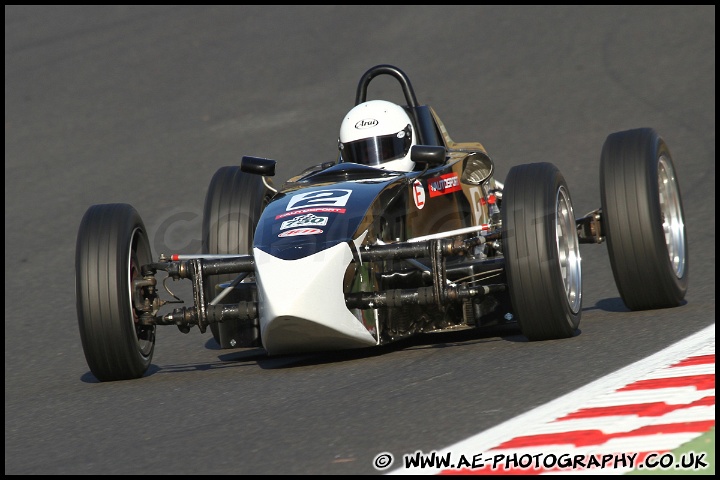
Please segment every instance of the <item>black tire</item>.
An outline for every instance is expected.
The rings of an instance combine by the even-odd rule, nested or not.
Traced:
[[[155,326],[138,326],[138,312],[133,305],[133,279],[141,277],[140,266],[152,262],[151,249],[143,222],[136,210],[128,204],[105,204],[91,206],[86,212],[80,224],[76,245],[76,295],[78,322],[85,357],[92,373],[100,382],[133,379],[142,377],[149,367],[153,355],[155,343]]]
[[[535,163],[511,167],[504,186],[501,207],[503,227],[503,251],[506,261],[506,270],[512,307],[522,332],[530,341],[567,338],[574,335],[579,325],[582,309],[582,278],[577,230],[568,187],[560,171],[551,163]]]
[[[689,268],[688,248],[681,194],[671,155],[663,139],[652,128],[641,128],[614,133],[608,136],[602,148],[600,174],[600,184],[602,208],[602,229],[606,238],[613,275],[622,300],[631,311],[674,307],[681,303],[687,291]]]
[[[242,172],[239,166],[226,166],[220,168],[212,178],[205,199],[202,230],[202,252],[209,254],[251,254],[255,228],[262,212],[270,197],[270,191],[264,184],[261,176]],[[209,325],[215,341],[224,349],[247,346],[247,328],[242,329],[240,321],[233,320]],[[219,294],[218,285],[233,281],[238,275],[216,275],[207,278],[204,284],[205,296],[208,303]]]

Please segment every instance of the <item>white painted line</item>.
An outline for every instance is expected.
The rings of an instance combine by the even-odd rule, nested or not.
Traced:
[[[617,395],[617,390],[642,379],[668,378],[666,372],[660,370],[687,358],[702,355],[715,355],[715,325],[713,324],[653,355],[630,365],[546,404],[460,442],[437,451],[440,456],[449,453],[454,457],[465,455],[470,458],[479,453],[502,451],[496,447],[515,438],[542,432],[547,424],[587,406],[608,404],[607,399],[600,397]],[[612,443],[616,452],[648,452],[648,436],[639,435],[618,439],[613,439],[602,446],[577,448],[569,444],[566,452],[604,453]],[[651,447],[675,448],[699,434],[675,433],[662,440],[661,435],[653,435],[655,442]],[[446,469],[440,468],[404,468],[403,459],[398,455],[394,462],[396,469],[386,473],[390,475],[419,474],[437,474]],[[709,414],[707,409],[701,409],[700,416],[705,419],[710,413],[714,422],[714,405]],[[689,403],[699,396],[693,389],[687,389]],[[623,473],[619,471],[598,470],[599,472],[582,471],[582,473]],[[679,402],[677,389],[672,388],[673,400]],[[645,393],[633,392],[648,401],[650,397]],[[602,425],[603,417],[598,417],[595,425]],[[704,390],[705,395],[714,395],[714,390]],[[678,373],[682,374],[684,367],[677,367]],[[656,401],[664,401],[659,392]],[[551,449],[557,451],[557,445],[553,445]],[[637,397],[627,403],[637,402]],[[545,453],[549,452],[549,448],[543,448]],[[536,445],[532,451],[540,450]],[[519,453],[518,448],[511,453]],[[409,455],[414,452],[402,452]],[[681,421],[684,416],[679,414]],[[620,445],[622,450],[616,450]]]

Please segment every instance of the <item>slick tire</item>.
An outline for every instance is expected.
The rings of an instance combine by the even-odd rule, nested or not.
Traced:
[[[505,256],[509,290],[513,311],[523,334],[531,341],[568,338],[574,335],[579,325],[582,308],[582,277],[577,230],[569,190],[563,176],[552,163],[534,163],[512,167],[506,179],[501,206],[503,226],[503,252]]]
[[[680,188],[672,158],[666,144],[656,131],[650,127],[611,133],[604,143],[601,154],[600,181],[603,232],[606,238],[610,261],[617,288],[624,303],[631,310],[642,310],[677,307],[684,298],[687,290],[689,269],[688,247]]]
[[[141,378],[150,366],[155,344],[155,327],[138,325],[138,312],[134,307],[134,279],[142,278],[140,267],[152,262],[151,250],[144,224],[136,210],[128,204],[103,204],[91,206],[83,216],[77,237],[75,262],[77,315],[82,344],[87,363],[93,375],[101,382]]]
[[[251,254],[255,229],[263,209],[268,201],[270,193],[260,176],[242,172],[239,166],[226,166],[220,168],[212,177],[205,199],[202,229],[202,252],[209,254]],[[209,325],[215,341],[224,349],[247,346],[247,328],[243,329],[238,319]],[[219,285],[233,281],[238,275],[215,275],[207,278],[204,283],[205,297],[208,303],[220,293]]]

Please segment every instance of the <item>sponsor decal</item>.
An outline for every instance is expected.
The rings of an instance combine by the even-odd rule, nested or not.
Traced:
[[[277,215],[274,220],[276,220],[294,215],[304,214],[309,213],[335,213],[344,214],[347,210],[344,208],[322,207],[317,207],[313,208],[310,208],[292,211]]]
[[[413,187],[413,197],[415,205],[418,209],[422,209],[425,204],[425,192],[424,188],[422,184],[419,180],[415,180]]]
[[[308,226],[322,226],[327,225],[328,221],[328,217],[322,217],[316,216],[309,212],[308,214],[297,216],[291,219],[283,221],[281,225],[280,229],[283,230],[290,228],[294,228]]]
[[[451,173],[434,178],[428,180],[429,191],[429,195],[431,198],[462,190],[457,174]]]
[[[323,229],[313,228],[301,228],[299,229],[295,229],[280,233],[277,237],[303,236],[304,235],[314,235],[323,233]]]
[[[327,190],[320,190],[302,193],[292,196],[287,206],[286,211],[306,208],[319,207],[345,207],[352,191],[347,189],[329,189]]]
[[[355,124],[355,128],[358,129],[362,129],[371,128],[377,126],[379,123],[379,121],[375,119],[369,118],[368,119],[364,119],[359,121]]]

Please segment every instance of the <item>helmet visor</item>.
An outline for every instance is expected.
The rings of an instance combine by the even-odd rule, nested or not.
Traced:
[[[409,124],[405,129],[393,134],[367,138],[340,144],[340,148],[343,161],[348,162],[363,164],[371,166],[380,165],[388,161],[401,158],[407,155],[412,143],[412,132],[411,127]]]

